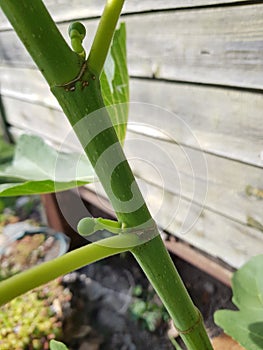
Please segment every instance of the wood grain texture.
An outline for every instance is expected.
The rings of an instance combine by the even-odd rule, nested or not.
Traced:
[[[252,256],[262,253],[263,245],[263,239],[262,232],[256,230],[232,221],[217,214],[209,210],[204,210],[199,214],[201,208],[197,205],[181,199],[178,208],[178,198],[172,194],[156,187],[147,184],[147,202],[158,223],[162,228],[204,251],[221,259],[230,265],[237,268],[239,267]],[[185,228],[188,224],[189,230],[184,233],[180,233],[182,226]]]
[[[128,58],[130,74],[134,76],[150,77],[207,84],[225,85],[245,88],[262,89],[263,85],[263,4],[254,5],[216,8],[207,8],[147,14],[126,17],[128,41]],[[13,32],[0,32],[0,64],[27,66],[33,66],[32,62]],[[95,31],[97,21],[91,20],[86,23],[89,34],[85,45],[88,47]],[[63,24],[59,27],[67,38],[67,25]]]
[[[64,114],[60,110],[49,108],[23,101],[15,101],[11,98],[3,97],[5,109],[8,116],[8,121],[10,125],[25,131],[27,133],[31,133],[41,135],[51,140],[57,145],[63,141],[71,130],[70,124]],[[72,150],[75,149],[80,151],[80,146],[76,138],[65,148]]]
[[[231,220],[199,206],[152,185],[146,182],[141,184],[141,188],[151,212],[160,228],[169,232],[186,242],[213,256],[221,259],[234,268],[239,268],[253,256],[257,255],[262,253],[263,245],[263,236],[261,232]],[[99,195],[105,197],[105,193],[99,184],[86,186]],[[189,228],[187,232],[182,233],[182,227]],[[110,206],[107,202],[103,202],[107,207]]]
[[[126,153],[131,162],[134,172],[142,181],[146,180],[157,187],[161,186],[173,194],[207,207],[224,216],[245,224],[254,222],[263,225],[262,215],[263,201],[251,189],[261,191],[263,186],[262,168],[251,166],[210,154],[206,154],[199,150],[149,137],[129,131],[125,145]],[[27,102],[4,97],[4,101],[9,123],[17,128],[22,128],[26,131],[39,134],[58,144],[64,142],[63,148],[80,151],[81,147],[72,133],[67,136],[71,129],[69,124],[62,112]]]
[[[140,105],[131,106],[130,120],[135,123],[144,123],[147,127],[143,133],[154,136],[154,132],[159,131],[159,138],[170,138],[172,142],[176,142],[196,148],[198,143],[204,151],[257,166],[263,167],[263,158],[259,157],[263,149],[263,120],[262,116],[263,104],[263,94],[236,90],[189,84],[180,84],[148,80],[148,81],[133,79],[131,83],[131,102],[139,102],[151,104],[150,106]],[[164,135],[160,135],[163,130]]]
[[[58,0],[60,1],[52,0],[44,0],[44,2],[55,21],[65,21],[83,18],[90,18],[101,15],[103,8],[105,4],[105,0]],[[191,7],[205,6],[225,4],[240,2],[239,0],[166,0],[165,2],[162,0],[135,0],[131,1],[126,1],[123,11],[124,14],[145,11],[177,9]],[[0,12],[0,30],[3,29],[10,28],[9,24],[2,12]],[[240,0],[244,3],[248,2],[248,0]]]
[[[214,261],[196,249],[192,247],[184,242],[180,242],[179,240],[174,237],[169,236],[169,240],[165,240],[165,245],[168,250],[206,273],[230,287],[231,287],[231,281],[233,273],[228,269],[222,266],[217,262]]]
[[[194,150],[187,147],[148,138],[142,135],[134,134],[130,132],[127,136],[125,151],[130,160],[135,174],[141,179],[147,181],[157,186],[161,186],[172,193],[207,207],[223,215],[246,224],[249,222],[249,218],[254,218],[257,223],[263,224],[262,212],[263,212],[263,202],[262,198],[258,198],[249,191],[250,188],[258,189],[263,189],[263,173],[262,168],[254,167],[209,154],[205,154],[200,150]]]
[[[263,121],[262,117],[263,103],[263,94],[236,90],[188,84],[180,84],[138,79],[131,79],[131,102],[142,102],[130,105],[130,121],[136,124],[144,123],[145,127],[141,132],[153,137],[157,135],[160,139],[170,137],[171,141],[195,148],[201,148],[207,152],[261,167],[263,166],[263,159],[260,155],[263,150]],[[58,103],[50,92],[45,81],[36,70],[0,67],[1,85],[1,91],[4,96],[9,96],[26,101],[59,109]],[[148,106],[144,103],[151,104]]]
[[[127,19],[128,47],[128,58],[132,75],[152,77],[183,81],[262,89],[263,83],[262,71],[263,67],[263,4],[255,6],[239,7],[232,7],[196,10],[147,15]]]

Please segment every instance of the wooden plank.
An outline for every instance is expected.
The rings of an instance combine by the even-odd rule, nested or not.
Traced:
[[[127,134],[127,139],[125,147],[126,155],[131,161],[132,167],[136,175],[141,179],[151,183],[156,186],[161,187],[170,192],[209,208],[223,215],[243,223],[263,227],[263,220],[262,216],[263,208],[263,198],[258,194],[263,188],[263,172],[261,168],[251,166],[209,154],[204,154],[200,151],[154,139],[150,139],[142,135],[130,133]]]
[[[231,287],[231,281],[233,273],[226,268],[220,265],[219,263],[212,260],[208,257],[199,252],[195,249],[184,243],[176,241],[175,237],[164,242],[167,249],[174,254],[188,262],[203,271],[212,276],[226,285]]]
[[[83,18],[90,18],[100,16],[105,4],[105,0],[89,0],[88,2],[85,0],[60,0],[59,2],[55,0],[45,0],[44,2],[55,21],[66,21]],[[168,0],[164,1],[160,0],[134,0],[132,1],[127,1],[124,6],[123,13],[125,14],[137,12],[159,10],[179,9],[182,8],[204,6],[226,4],[238,2],[240,3],[240,0]],[[0,14],[0,30],[10,28],[10,25],[1,11]],[[242,3],[250,2],[247,0],[241,0]]]
[[[213,8],[206,8],[146,14],[138,16],[126,16],[128,39],[128,57],[130,72],[133,76],[153,77],[172,80],[242,87],[245,88],[262,89],[263,85],[263,4],[252,5],[244,6]],[[22,48],[14,33],[10,31],[0,33],[0,64],[33,66],[32,61]],[[92,20],[87,22],[89,35],[86,42],[88,48],[93,35],[97,21]],[[63,24],[60,27],[66,38],[68,25]]]
[[[156,216],[157,221],[161,227],[174,234],[184,240],[209,254],[216,256],[232,266],[238,268],[250,258],[255,255],[262,253],[263,245],[263,237],[261,232],[230,220],[208,210],[204,210],[196,223],[192,226],[190,231],[185,234],[180,234],[180,229],[190,209],[193,218],[195,213],[199,213],[200,207],[185,202],[181,199],[181,208],[175,213],[173,209],[177,207],[178,198],[166,192],[164,194],[156,187],[147,190],[151,192],[151,196],[148,200],[151,211],[156,212],[158,209],[158,216]]]
[[[161,229],[170,233],[193,246],[210,255],[220,259],[229,265],[235,268],[239,268],[253,256],[263,253],[263,233],[257,230],[233,221],[218,214],[208,209],[204,209],[197,205],[179,197],[169,192],[145,182],[141,187],[147,203],[154,218]],[[99,184],[91,184],[86,187],[100,196],[105,197],[104,191]],[[182,233],[182,227],[186,228],[186,222],[189,229],[187,232]],[[100,202],[105,205],[107,211],[109,211],[107,201]]]
[[[239,7],[231,7],[185,11],[140,16],[127,19],[128,47],[128,58],[131,74],[135,76],[146,76],[173,80],[233,86],[262,89],[263,83],[262,71],[263,67],[263,4],[255,6]]]
[[[71,130],[70,124],[64,114],[58,110],[41,106],[23,101],[15,100],[8,98],[3,98],[6,112],[8,116],[8,122],[13,126],[27,133],[33,133],[43,137],[49,139],[54,143],[58,145],[65,139]],[[64,144],[63,149],[66,150],[71,150],[80,151],[81,147],[76,137],[71,133],[72,137],[70,145]]]
[[[170,192],[198,203],[244,224],[251,224],[256,223],[263,225],[262,213],[263,209],[262,198],[256,194],[263,190],[262,168],[252,166],[209,154],[205,154],[200,150],[187,147],[151,138],[141,134],[136,134],[130,131],[127,136],[125,150],[135,172],[140,179],[149,181],[157,186],[162,186]],[[18,101],[5,97],[4,101],[10,124],[18,128],[22,128],[29,132],[40,134],[58,144],[62,142],[70,130],[70,126],[63,114],[59,111],[21,101]],[[82,150],[79,144],[72,134],[70,143],[66,141],[64,145],[64,149]]]
[[[144,104],[130,104],[130,121],[136,124],[144,123],[149,128],[139,129],[149,136],[153,136],[159,131],[158,137],[162,138],[169,137],[175,141],[191,147],[197,147],[197,141],[202,149],[207,152],[248,163],[252,165],[263,166],[263,157],[260,156],[263,150],[263,121],[262,117],[263,103],[263,94],[237,90],[187,84],[180,84],[139,79],[131,79],[130,89],[132,102],[140,102]],[[59,109],[58,104],[41,75],[35,70],[0,67],[1,85],[1,92],[4,96],[8,96]],[[14,110],[11,114],[17,114]],[[136,129],[134,125],[130,127]],[[148,106],[144,103],[151,104]]]
[[[45,105],[45,106],[60,109],[59,105],[57,101],[51,92],[49,87],[47,83],[38,70],[32,69],[28,69],[13,67],[4,67],[0,66],[0,89],[1,95],[6,96],[12,97],[15,99],[27,101],[33,103]]]
[[[130,119],[135,125],[132,129],[136,130],[136,124],[145,124],[144,130],[139,130],[149,136],[169,139],[173,143],[177,142],[191,147],[198,148],[198,144],[204,151],[228,158],[233,159],[253,165],[263,166],[263,159],[262,155],[263,147],[263,121],[262,117],[263,103],[263,94],[237,90],[187,84],[180,84],[156,81],[146,81],[133,79],[131,83],[131,102],[144,102],[130,105]]]

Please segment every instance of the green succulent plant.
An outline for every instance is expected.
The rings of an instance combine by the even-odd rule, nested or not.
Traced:
[[[48,343],[50,339],[55,338],[60,339],[62,335],[60,308],[55,306],[63,304],[63,300],[67,300],[70,296],[69,292],[63,289],[58,280],[55,280],[40,288],[36,289],[14,299],[9,303],[0,308],[0,350],[10,350],[14,349],[19,350],[29,349],[36,350],[40,350],[47,349]]]
[[[140,321],[145,328],[151,332],[154,332],[162,321],[168,321],[169,316],[164,307],[161,303],[156,302],[155,298],[156,296],[154,292],[148,293],[146,300],[143,296],[143,290],[141,286],[137,285],[134,289],[133,293],[136,298],[134,300],[129,309],[134,319]]]

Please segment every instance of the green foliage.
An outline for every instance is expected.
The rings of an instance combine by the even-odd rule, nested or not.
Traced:
[[[0,199],[0,214],[2,214],[3,213],[5,208],[9,208],[9,211],[12,212],[13,212],[16,202],[17,198],[15,197],[5,197]],[[1,224],[1,218],[0,220],[0,226]]]
[[[0,137],[0,170],[2,166],[2,165],[6,163],[10,162],[13,156],[14,150],[14,146],[5,142],[1,136]]]
[[[224,329],[224,331],[248,350],[258,350],[263,349],[263,280],[262,276],[263,266],[263,255],[254,257],[234,274],[232,282],[233,294],[233,302],[239,309],[239,311],[222,310],[215,312],[215,322]]]
[[[0,185],[0,196],[13,196],[38,193],[39,194],[60,191],[85,184],[93,180],[94,176],[93,169],[86,156],[72,153],[73,154],[60,153],[47,144],[39,137],[25,134],[20,137],[17,144],[13,161],[11,165],[7,167],[4,171],[0,172],[0,177],[10,179],[12,176],[12,182],[8,184],[4,184]],[[78,173],[76,176],[76,164]]]
[[[113,39],[113,43],[109,52],[100,78],[102,89],[102,95],[106,106],[113,106],[108,111],[118,136],[122,144],[123,144],[125,138],[128,115],[129,89],[129,76],[127,67],[126,46],[126,32],[125,25],[123,22],[116,31]]]
[[[61,342],[59,342],[55,340],[51,340],[50,343],[50,350],[68,350],[68,348]]]
[[[54,310],[53,303],[57,299],[68,298],[67,294],[63,295],[63,289],[56,280],[43,287],[37,289],[14,299],[11,302],[0,308],[0,350],[9,350],[13,349],[20,350],[26,349],[39,350],[46,348],[45,345],[50,338],[61,337],[61,322],[58,316]]]
[[[14,145],[9,144],[6,142],[4,140],[1,134],[1,128],[0,130],[0,171],[10,164],[14,154]],[[7,180],[2,178],[1,179],[1,174],[0,177],[0,184],[5,182]],[[1,211],[1,203],[0,205],[0,213]]]
[[[146,297],[147,300],[143,300],[143,290],[141,286],[137,285],[134,289],[133,294],[137,297],[134,301],[130,306],[130,311],[134,319],[140,321],[145,328],[151,332],[154,332],[157,328],[161,321],[166,321],[170,318],[161,302],[157,303],[154,299],[156,294],[151,292]]]

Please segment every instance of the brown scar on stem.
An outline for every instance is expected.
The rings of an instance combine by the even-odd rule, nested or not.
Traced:
[[[81,79],[83,76],[86,70],[87,66],[87,61],[85,61],[82,66],[80,71],[78,75],[72,80],[71,81],[61,85],[56,85],[56,87],[62,87],[67,91],[73,91],[77,88],[75,86],[76,82],[81,81]],[[82,84],[83,87],[88,86],[88,82],[86,81],[85,80]],[[93,77],[92,78],[93,80]]]
[[[202,316],[199,310],[197,309],[196,308],[198,317],[197,319],[193,325],[187,329],[185,330],[181,330],[174,325],[174,326],[178,333],[184,335],[189,334],[194,331],[195,328],[200,325],[200,324],[203,320]]]
[[[83,89],[89,85],[89,82],[87,81],[83,81],[82,84],[82,89]]]

